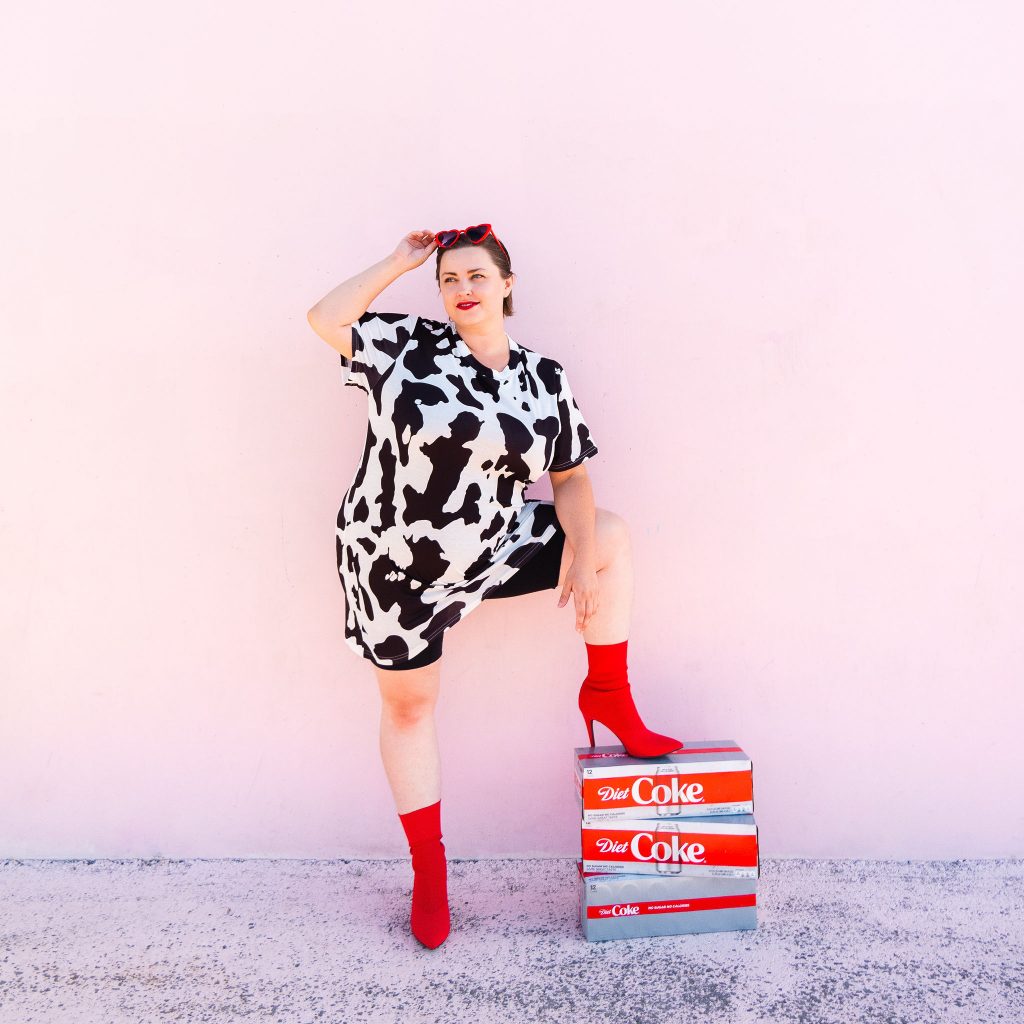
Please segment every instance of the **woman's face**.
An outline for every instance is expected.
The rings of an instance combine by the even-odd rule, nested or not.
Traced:
[[[456,327],[482,325],[491,322],[501,323],[503,319],[503,298],[512,291],[514,276],[504,279],[489,252],[480,246],[466,246],[443,252],[439,268],[439,285],[446,313]],[[476,303],[470,307],[459,304]]]

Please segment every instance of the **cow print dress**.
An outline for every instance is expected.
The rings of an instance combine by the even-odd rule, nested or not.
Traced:
[[[368,395],[368,426],[361,461],[338,512],[336,538],[337,566],[346,597],[345,643],[356,653],[384,667],[395,666],[421,653],[431,641],[476,608],[489,591],[506,581],[556,534],[554,514],[534,515],[543,501],[523,497],[526,487],[547,472],[571,469],[598,452],[560,364],[510,340],[510,362],[498,371],[478,361],[452,324],[407,314],[368,311],[352,325],[352,359],[341,358],[345,386],[356,386]]]

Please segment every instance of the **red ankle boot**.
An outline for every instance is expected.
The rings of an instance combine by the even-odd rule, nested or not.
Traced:
[[[410,923],[412,934],[427,948],[435,948],[444,942],[450,931],[450,915],[447,894],[447,863],[440,825],[440,800],[433,804],[399,815],[409,841],[414,877]]]
[[[631,757],[654,757],[661,756],[681,748],[684,743],[671,737],[653,732],[645,726],[634,704],[626,670],[626,655],[628,640],[618,644],[602,645],[586,644],[590,670],[580,689],[578,704],[586,723],[591,746],[596,746],[592,722],[599,721],[615,734]]]

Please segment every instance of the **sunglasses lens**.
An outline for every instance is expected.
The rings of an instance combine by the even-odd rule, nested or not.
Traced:
[[[484,224],[471,227],[465,230],[466,235],[474,244],[478,243],[486,237],[489,231],[489,225]]]
[[[458,230],[447,230],[438,233],[437,236],[439,247],[446,247],[452,245],[458,236]]]

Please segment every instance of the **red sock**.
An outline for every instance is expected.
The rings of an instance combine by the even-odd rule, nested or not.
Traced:
[[[434,948],[442,943],[450,932],[450,918],[447,891],[447,864],[440,823],[440,799],[435,803],[398,815],[408,838],[414,873],[411,916],[411,931],[424,945]]]
[[[589,668],[585,683],[595,689],[606,691],[616,690],[628,685],[627,662],[627,651],[628,639],[619,643],[607,644],[597,644],[585,643],[588,658]]]

